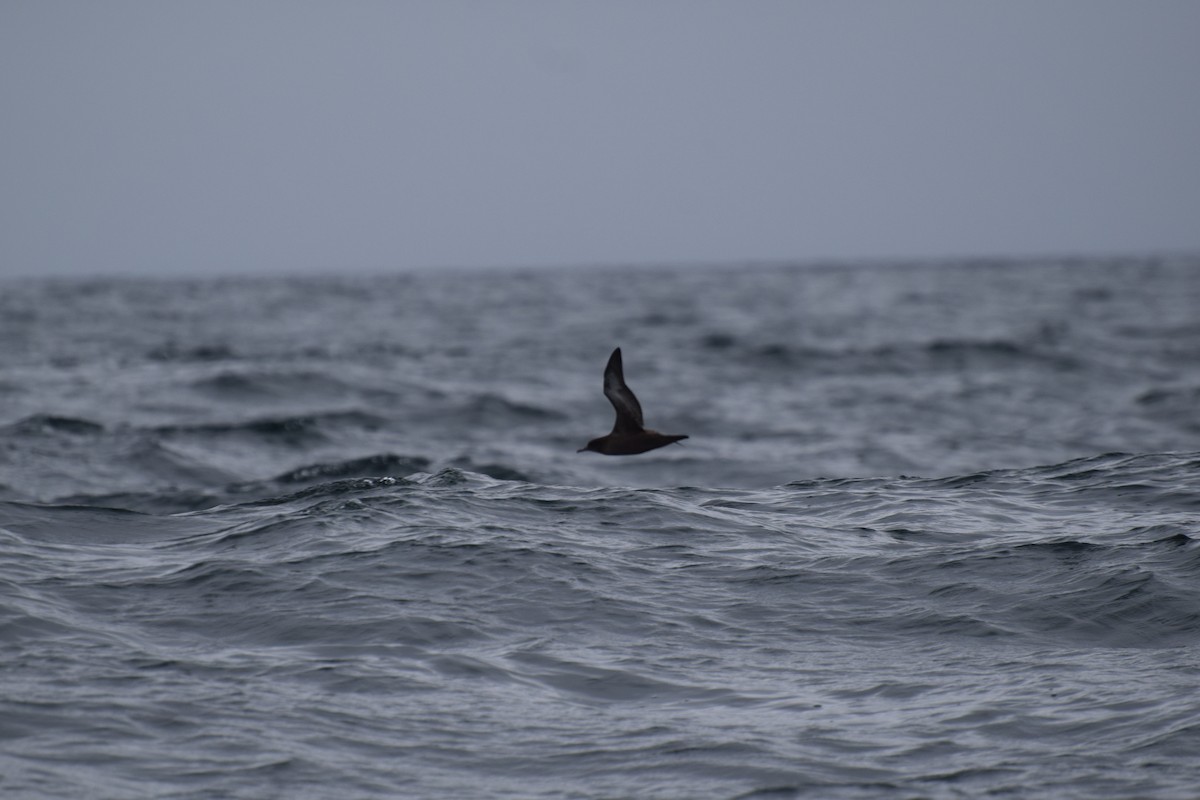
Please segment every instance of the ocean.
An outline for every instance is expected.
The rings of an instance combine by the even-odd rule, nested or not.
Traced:
[[[1186,257],[432,272],[356,277],[0,280],[0,797],[9,798],[1197,798],[1200,776],[1200,260]],[[631,458],[575,452],[613,426],[601,373],[615,346],[652,429],[690,435],[684,442]]]

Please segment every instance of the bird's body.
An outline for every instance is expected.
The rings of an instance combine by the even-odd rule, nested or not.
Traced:
[[[613,429],[609,434],[592,440],[577,452],[592,451],[607,455],[631,455],[643,453],[688,438],[684,435],[664,434],[644,428],[642,409],[636,397],[624,381],[621,351],[618,346],[612,353],[604,371],[604,393],[615,409],[616,417]]]

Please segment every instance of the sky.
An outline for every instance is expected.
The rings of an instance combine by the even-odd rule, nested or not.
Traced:
[[[3,0],[0,4],[0,275],[372,273],[417,268],[652,263],[952,258],[966,256],[1200,253],[1200,3],[1193,0],[814,1],[408,2],[274,0],[122,1]]]

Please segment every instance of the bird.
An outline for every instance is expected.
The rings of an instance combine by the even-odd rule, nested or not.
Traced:
[[[605,455],[636,455],[687,439],[687,435],[662,434],[644,427],[642,409],[636,397],[624,381],[621,348],[617,347],[611,354],[604,372],[604,393],[615,409],[616,417],[613,429],[609,434],[593,439],[576,452],[594,451]]]

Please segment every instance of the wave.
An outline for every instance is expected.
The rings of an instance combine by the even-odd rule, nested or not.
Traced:
[[[711,332],[700,337],[701,348],[735,354],[748,364],[770,368],[783,366],[841,373],[898,373],[911,374],[970,368],[1009,368],[1023,363],[1062,370],[1077,370],[1082,366],[1078,359],[1039,342],[1010,339],[939,339],[891,344],[864,348],[791,343],[778,341],[765,343],[745,340],[724,332]]]
[[[210,530],[210,525],[203,520],[171,515],[148,514],[128,509],[60,504],[53,505],[6,501],[0,501],[0,529],[33,541],[77,545],[149,543]],[[81,550],[75,557],[81,559],[88,559],[88,554]]]
[[[384,454],[299,468],[255,484],[233,485],[220,494],[221,504],[182,513],[139,514],[111,509],[0,503],[0,529],[79,543],[173,539],[184,533],[205,559],[235,543],[262,567],[261,581],[273,581],[271,564],[298,564],[318,555],[323,566],[350,581],[359,570],[396,569],[385,553],[404,551],[404,568],[456,583],[465,569],[483,586],[516,579],[515,563],[528,584],[511,586],[519,604],[567,602],[554,593],[575,585],[576,600],[615,621],[644,614],[670,625],[680,602],[701,601],[710,624],[736,639],[738,625],[862,637],[953,637],[1019,639],[1110,647],[1163,647],[1197,640],[1200,626],[1200,532],[1194,520],[1200,497],[1178,488],[1200,471],[1200,453],[1109,454],[1047,466],[934,479],[914,478],[809,480],[767,490],[574,488],[508,480],[450,466],[429,474],[425,457]],[[677,570],[671,605],[658,604],[659,588],[645,579],[664,569]]]
[[[151,361],[174,362],[211,362],[232,360],[238,358],[237,354],[228,344],[202,344],[182,345],[176,342],[171,341],[155,347],[146,352],[145,357]]]
[[[468,473],[477,473],[497,480],[530,483],[536,483],[535,479],[528,473],[507,464],[499,462],[481,462],[468,458],[463,458],[452,461],[452,466]]]
[[[448,414],[462,421],[462,423],[480,427],[511,424],[527,424],[568,419],[567,415],[557,409],[543,405],[514,400],[499,393],[485,392],[470,397],[466,402],[448,410]]]
[[[89,419],[48,414],[35,414],[0,427],[0,434],[11,436],[37,436],[59,434],[67,434],[73,436],[93,436],[105,433],[105,425]]]
[[[379,454],[360,458],[312,464],[287,471],[267,480],[238,482],[207,480],[208,488],[182,488],[168,487],[152,491],[135,491],[69,495],[56,499],[55,504],[96,506],[118,509],[127,509],[149,514],[170,514],[200,511],[224,504],[253,502],[263,504],[287,502],[295,498],[297,486],[312,487],[303,492],[302,497],[338,496],[358,479],[402,477],[422,472],[430,467],[430,460],[422,456],[402,456],[391,454]]]
[[[1161,387],[1147,390],[1138,396],[1137,402],[1143,405],[1153,406],[1166,405],[1183,405],[1190,411],[1200,406],[1200,386],[1190,386],[1188,387]]]
[[[152,431],[165,436],[246,437],[268,440],[298,446],[326,439],[333,429],[346,428],[367,431],[377,430],[385,425],[385,420],[377,415],[357,410],[345,410],[252,419],[240,422],[221,422],[165,425],[153,427]]]
[[[388,476],[402,476],[425,470],[429,465],[429,459],[422,456],[399,456],[392,454],[379,454],[370,456],[342,461],[315,464],[288,471],[272,479],[274,483],[283,484],[310,483],[331,478],[338,478]]]
[[[353,393],[354,387],[341,380],[321,371],[309,370],[290,372],[244,372],[226,371],[194,380],[191,385],[194,390],[217,399],[242,401],[247,400],[256,402],[271,398],[325,398],[347,396]]]

